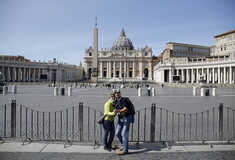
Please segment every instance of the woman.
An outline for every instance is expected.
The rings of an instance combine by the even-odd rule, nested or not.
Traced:
[[[104,128],[103,142],[104,150],[112,151],[111,150],[113,149],[112,144],[114,138],[115,132],[114,122],[114,118],[116,114],[115,113],[115,96],[112,92],[109,97],[109,100],[105,103],[104,108],[104,114],[107,115],[104,120],[103,126]],[[109,139],[108,137],[109,134]]]

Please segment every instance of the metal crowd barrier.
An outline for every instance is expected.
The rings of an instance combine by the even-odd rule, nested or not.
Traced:
[[[65,141],[65,147],[72,144],[72,142],[93,142],[95,146],[98,142],[102,142],[102,125],[97,124],[96,119],[103,113],[90,107],[85,107],[81,101],[78,106],[69,108],[63,110],[51,112],[33,110],[25,106],[19,105],[16,104],[16,100],[12,100],[13,103],[0,106],[0,139],[3,143],[5,138],[20,138],[23,140],[23,144],[27,141],[47,140],[50,141]],[[166,145],[170,148],[167,142],[172,141],[229,141],[234,140],[235,134],[235,109],[230,107],[224,107],[222,103],[217,107],[197,113],[184,114],[170,111],[163,108],[158,108],[154,102],[150,108],[146,108],[136,111],[135,118],[135,123],[131,124],[129,135],[130,135],[130,141],[135,142],[153,142],[160,141],[167,144]]]

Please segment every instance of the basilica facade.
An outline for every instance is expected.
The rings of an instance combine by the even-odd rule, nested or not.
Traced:
[[[131,40],[126,36],[124,29],[122,29],[120,34],[118,38],[113,43],[112,47],[108,48],[103,48],[98,51],[98,77],[99,81],[122,81],[124,78],[126,81],[153,80],[153,70],[154,64],[158,63],[158,58],[153,57],[152,49],[147,46],[140,48],[135,49],[133,45]],[[84,63],[85,77],[89,79],[91,78],[92,72],[93,60],[92,62],[93,52],[93,48],[91,47],[85,50]]]

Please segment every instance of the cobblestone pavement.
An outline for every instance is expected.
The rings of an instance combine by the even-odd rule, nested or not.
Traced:
[[[8,152],[0,153],[0,159],[3,160],[56,160],[107,160],[144,160],[142,159],[149,160],[158,160],[162,159],[167,160],[199,160],[234,160],[235,155],[235,151],[224,151],[210,152],[205,151],[207,152],[185,152],[163,153],[146,153],[142,152],[142,153],[139,152],[121,156],[119,156],[114,153],[82,153],[35,153],[23,152],[25,153],[15,152],[16,153]]]

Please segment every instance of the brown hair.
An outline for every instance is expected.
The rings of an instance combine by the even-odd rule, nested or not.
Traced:
[[[115,94],[114,93],[110,93],[109,98],[115,98]]]

